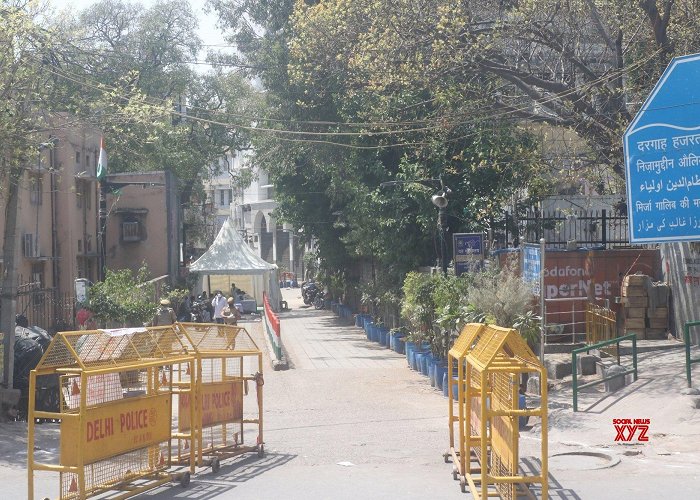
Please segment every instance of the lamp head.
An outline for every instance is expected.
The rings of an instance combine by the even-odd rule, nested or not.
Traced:
[[[438,208],[441,209],[446,208],[448,204],[448,201],[446,195],[446,194],[448,194],[443,191],[439,191],[438,193],[434,194],[431,198],[432,203]]]

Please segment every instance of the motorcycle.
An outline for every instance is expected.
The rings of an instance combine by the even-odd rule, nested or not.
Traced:
[[[192,304],[190,308],[191,322],[195,323],[199,323],[210,322],[211,318],[207,306],[206,302],[200,298],[200,300],[195,300]]]
[[[306,305],[312,305],[316,297],[320,290],[316,284],[312,282],[312,283],[305,284],[302,288],[302,296],[303,300]]]
[[[47,331],[37,326],[28,326],[26,318],[22,315],[17,315],[15,333],[13,384],[15,388],[20,390],[20,397],[16,417],[20,420],[26,421],[28,416],[27,412],[29,396],[29,374],[37,365],[51,342],[52,337]],[[58,412],[60,403],[59,398],[59,378],[55,375],[37,376],[37,384],[35,392],[35,409],[41,411]]]
[[[325,295],[323,291],[318,291],[314,299],[313,304],[316,310],[325,309]]]

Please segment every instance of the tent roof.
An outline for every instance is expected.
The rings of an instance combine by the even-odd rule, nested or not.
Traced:
[[[276,269],[276,266],[265,261],[255,254],[249,245],[245,243],[234,227],[229,217],[223,225],[214,241],[207,251],[189,267],[190,272],[214,275],[241,275],[262,274],[269,270]]]

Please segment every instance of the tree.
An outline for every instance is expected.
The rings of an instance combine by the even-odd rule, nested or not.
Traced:
[[[44,68],[45,61],[50,58],[53,40],[51,33],[43,29],[36,21],[40,13],[33,2],[4,2],[0,7],[0,103],[0,188],[5,210],[5,219],[3,239],[3,267],[2,288],[0,296],[0,331],[4,332],[3,380],[6,387],[13,388],[13,366],[16,299],[18,281],[16,262],[19,240],[17,225],[19,194],[25,179],[25,172],[31,160],[37,158],[39,146],[36,132],[40,129],[43,116],[40,104],[46,97],[49,86]]]
[[[188,203],[192,193],[201,193],[201,181],[221,156],[247,145],[247,139],[235,117],[242,115],[253,98],[251,87],[241,74],[219,70],[200,73],[193,70],[190,63],[195,62],[202,44],[196,32],[197,21],[188,0],[161,1],[146,10],[134,3],[117,0],[102,0],[75,16],[62,27],[68,42],[58,57],[55,74],[58,81],[59,105],[80,116],[90,117],[102,129],[108,144],[111,172],[169,170],[176,174],[183,203]]]
[[[380,190],[380,183],[391,179],[435,178],[440,175],[452,189],[449,224],[452,230],[483,229],[495,223],[505,202],[520,196],[542,166],[537,159],[535,143],[525,130],[516,130],[507,122],[494,121],[476,112],[471,120],[443,119],[442,116],[464,113],[464,93],[456,90],[462,86],[471,92],[467,106],[477,102],[489,84],[453,78],[442,87],[426,79],[410,79],[411,67],[399,68],[402,79],[389,80],[393,66],[375,67],[371,63],[373,57],[387,62],[392,54],[383,52],[385,44],[362,45],[375,33],[373,29],[393,18],[387,14],[373,11],[374,6],[382,2],[210,2],[231,29],[231,40],[240,46],[239,63],[261,78],[267,89],[265,101],[258,113],[271,132],[253,136],[258,161],[274,181],[282,217],[318,239],[322,264],[340,270],[350,267],[354,259],[369,259],[398,286],[407,270],[434,263],[437,214],[430,202],[431,193],[419,185],[407,185],[403,189]],[[386,14],[382,21],[373,15]],[[420,64],[412,70],[420,74]]]

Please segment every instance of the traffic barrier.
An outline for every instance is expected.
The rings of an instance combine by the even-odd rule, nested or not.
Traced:
[[[279,317],[277,315],[270,306],[267,294],[263,294],[263,300],[264,308],[263,321],[266,333],[268,336],[272,344],[274,353],[277,361],[281,361],[283,356],[282,349],[281,330]]]
[[[525,492],[527,483],[540,483],[543,499],[548,496],[547,470],[547,394],[546,371],[516,330],[478,324],[469,324],[464,327],[448,356],[448,375],[456,369],[457,378],[449,381],[450,451],[444,455],[446,462],[451,455],[454,465],[452,478],[459,479],[463,493],[469,487],[472,497],[486,499],[496,493],[505,500],[517,498],[519,485]],[[520,475],[519,470],[519,417],[540,417],[542,421],[541,470],[536,475]],[[520,409],[520,377],[522,373],[536,373],[540,376],[541,398],[540,408]],[[458,416],[454,415],[454,386],[456,385]],[[459,452],[455,445],[455,422],[459,433]]]
[[[478,323],[471,323],[464,326],[448,353],[448,360],[446,372],[447,379],[442,390],[447,393],[449,402],[449,432],[450,448],[444,457],[446,462],[451,455],[453,462],[453,478],[466,478],[466,467],[469,457],[467,453],[466,440],[465,436],[468,431],[466,427],[470,420],[466,418],[467,407],[465,400],[466,393],[464,389],[460,390],[460,385],[454,383],[460,380],[466,380],[465,367],[466,356],[473,346],[475,342],[486,327],[486,325]],[[455,447],[455,424],[459,425],[457,434],[459,441],[459,447]],[[454,415],[454,408],[455,396],[458,404],[458,415]],[[471,393],[472,397],[478,397],[478,388],[474,388]],[[471,441],[479,439],[477,435],[470,432]],[[456,395],[454,389],[455,384],[457,388]],[[453,377],[456,372],[457,379]]]
[[[196,323],[177,323],[176,327],[184,344],[195,360],[195,371],[179,370],[177,380],[173,383],[177,387],[187,387],[194,383],[196,398],[184,397],[178,399],[177,429],[172,436],[178,439],[174,463],[185,463],[194,447],[196,455],[196,464],[200,466],[211,466],[214,473],[219,470],[221,460],[249,452],[257,452],[260,457],[264,454],[263,427],[263,364],[262,353],[246,330],[238,326]],[[256,403],[255,409],[247,415],[244,411],[244,400],[248,394],[249,381],[254,383]],[[256,444],[246,446],[246,434],[251,434]],[[245,424],[254,424],[251,432],[247,432],[251,428]]]
[[[40,362],[30,375],[29,395],[36,395],[37,376],[58,376],[57,396],[60,401],[58,412],[36,411],[36,397],[30,397],[28,404],[28,498],[34,499],[34,477],[36,471],[59,472],[60,499],[84,498],[104,494],[117,495],[122,498],[140,493],[172,481],[180,481],[181,486],[186,486],[195,470],[194,452],[181,462],[190,470],[173,470],[171,466],[171,430],[172,402],[174,397],[193,397],[194,382],[174,388],[172,377],[176,366],[194,370],[194,358],[189,354],[173,326],[160,327],[66,332],[58,333],[51,342]],[[35,460],[35,419],[60,419],[60,445],[58,463],[43,463]]]

